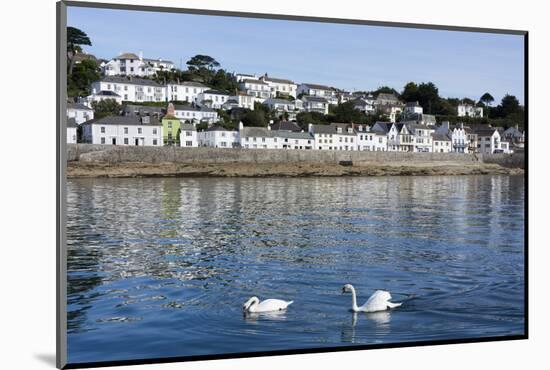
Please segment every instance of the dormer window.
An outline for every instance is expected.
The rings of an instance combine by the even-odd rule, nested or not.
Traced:
[[[342,133],[342,128],[340,127],[338,127],[337,130],[338,133]]]

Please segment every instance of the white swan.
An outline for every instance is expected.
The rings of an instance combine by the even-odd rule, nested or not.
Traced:
[[[357,306],[356,293],[354,287],[350,284],[346,284],[342,289],[342,294],[348,292],[352,292],[352,312],[374,312],[383,311],[401,306],[402,303],[395,303],[389,302],[392,298],[389,292],[380,290],[375,291],[368,299],[363,306]]]
[[[289,305],[293,303],[293,301],[287,301],[276,299],[267,299],[261,302],[258,298],[254,296],[249,299],[248,301],[244,303],[243,307],[243,311],[253,313],[258,313],[267,312],[278,311],[286,309]]]

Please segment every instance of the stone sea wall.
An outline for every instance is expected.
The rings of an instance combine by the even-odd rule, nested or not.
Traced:
[[[202,148],[157,147],[119,146],[83,144],[68,144],[67,155],[67,161],[114,163],[130,162],[153,163],[236,163],[265,164],[298,163],[343,164],[350,161],[354,163],[367,162],[377,162],[381,163],[394,162],[444,162],[448,161],[469,163],[479,162],[480,158],[470,154],[452,153],[414,153],[392,152],[342,151],[298,150],[236,149]],[[491,156],[492,163],[498,163],[499,159]]]

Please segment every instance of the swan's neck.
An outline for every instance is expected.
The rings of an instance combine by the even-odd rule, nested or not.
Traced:
[[[259,303],[259,299],[255,298],[257,299],[253,299],[251,305],[250,305],[248,310],[250,311],[248,312],[255,312],[257,307]]]
[[[353,311],[357,311],[358,309],[356,296],[356,292],[353,286],[351,286],[352,300],[352,309]]]

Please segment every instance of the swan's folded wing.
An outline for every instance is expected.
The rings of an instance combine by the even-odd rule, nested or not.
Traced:
[[[377,290],[370,296],[366,303],[367,305],[376,303],[377,302],[386,302],[392,299],[391,295],[388,291],[378,290]]]

